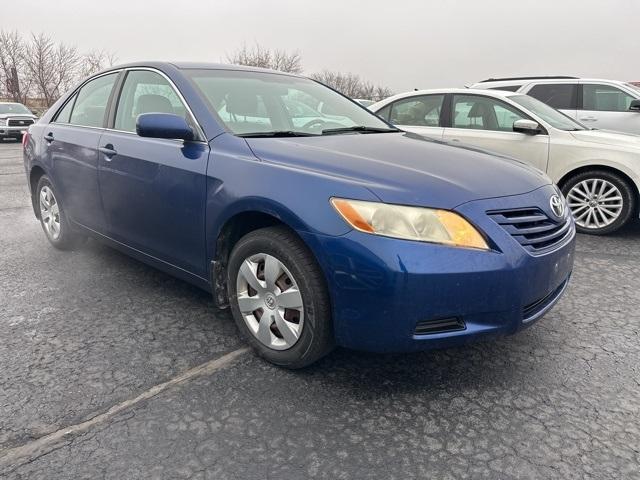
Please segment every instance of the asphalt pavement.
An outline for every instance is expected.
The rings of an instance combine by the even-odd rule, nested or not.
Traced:
[[[340,349],[307,370],[291,372],[266,364],[244,348],[229,314],[215,311],[210,295],[91,240],[75,252],[60,252],[50,247],[30,206],[20,144],[0,144],[0,479],[412,479],[640,479],[640,227],[639,222],[610,237],[579,236],[574,274],[567,293],[557,306],[535,326],[510,337],[460,348],[405,355],[374,355]]]

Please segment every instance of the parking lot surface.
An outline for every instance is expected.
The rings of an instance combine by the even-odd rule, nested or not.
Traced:
[[[252,479],[477,478],[496,479],[627,479],[640,477],[640,225],[636,224],[611,237],[579,236],[574,274],[566,296],[543,320],[517,335],[461,348],[406,355],[376,355],[339,350],[309,369],[291,372],[266,364],[244,348],[229,314],[215,311],[209,295],[91,240],[75,252],[59,252],[50,246],[31,210],[19,144],[0,144],[0,477],[14,479],[133,479],[137,478]]]

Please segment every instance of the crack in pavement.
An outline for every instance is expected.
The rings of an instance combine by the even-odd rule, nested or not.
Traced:
[[[229,365],[241,355],[247,352],[250,348],[244,347],[228,353],[219,358],[207,362],[191,369],[167,381],[154,386],[135,397],[124,401],[113,406],[106,411],[80,423],[63,428],[20,446],[5,450],[0,450],[0,465],[18,467],[15,462],[22,459],[28,459],[24,463],[28,463],[41,456],[51,452],[55,449],[59,442],[88,430],[94,426],[109,420],[119,413],[133,407],[143,401],[153,398],[169,388],[200,376],[211,374]]]

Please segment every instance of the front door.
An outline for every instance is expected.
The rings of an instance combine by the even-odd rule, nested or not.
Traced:
[[[583,87],[583,100],[581,108],[578,112],[578,121],[591,128],[616,131],[635,134],[640,134],[640,112],[629,111],[629,107],[635,97],[614,86],[599,84],[584,83]]]
[[[451,128],[445,128],[443,140],[458,144],[464,144],[469,145],[515,158],[526,162],[541,170],[546,172],[549,147],[549,138],[547,134],[529,135],[512,131],[514,122],[521,119],[530,119],[525,114],[514,107],[495,98],[478,95],[454,94],[452,103]]]
[[[138,250],[202,277],[207,278],[205,234],[206,170],[209,153],[209,146],[201,141],[185,142],[177,140],[142,138],[135,133],[137,115],[145,113],[171,113],[185,116],[191,124],[195,125],[183,102],[167,79],[155,71],[134,70],[127,73],[116,108],[113,129],[107,129],[100,139],[99,180],[103,203],[110,227],[109,234],[112,238]]]

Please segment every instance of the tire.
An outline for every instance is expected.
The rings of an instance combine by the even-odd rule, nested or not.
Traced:
[[[576,230],[581,233],[596,235],[606,235],[614,232],[627,224],[636,210],[637,202],[637,195],[634,189],[625,178],[618,174],[602,170],[595,170],[580,173],[569,178],[563,185],[561,189],[576,220]],[[590,221],[586,221],[589,217],[589,210],[593,211]],[[585,198],[587,192],[591,192],[590,198]],[[607,191],[612,193],[606,195]],[[611,215],[612,211],[616,215]]]
[[[237,242],[230,255],[227,272],[229,300],[234,320],[240,332],[259,356],[276,365],[292,369],[303,368],[313,363],[331,351],[334,345],[333,328],[330,303],[324,276],[312,254],[303,242],[285,227],[268,227],[251,232]],[[281,306],[286,302],[295,309]],[[251,284],[261,290],[252,289]]]
[[[47,238],[54,247],[61,250],[71,250],[82,244],[86,238],[73,231],[67,218],[64,210],[49,178],[44,174],[39,180],[36,189],[34,200],[40,222]]]

